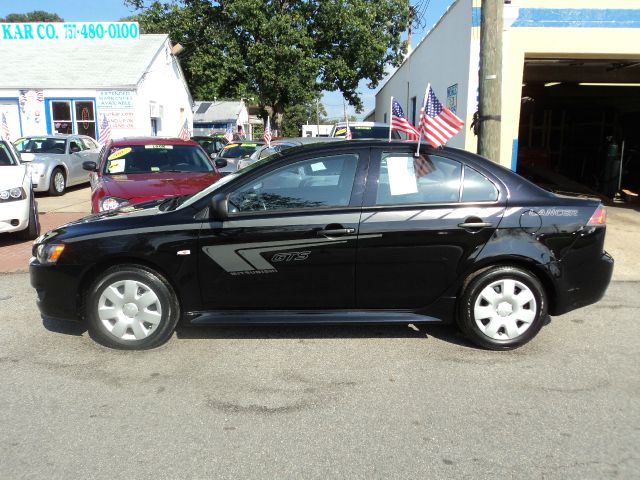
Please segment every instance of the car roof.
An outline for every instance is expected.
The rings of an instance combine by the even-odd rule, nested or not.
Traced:
[[[297,145],[304,145],[315,144],[325,142],[337,142],[344,141],[344,137],[293,137],[291,138],[285,138],[272,141],[270,145],[280,145],[284,144]]]
[[[179,138],[159,137],[125,137],[112,140],[112,146],[153,145],[193,145],[198,146],[197,142],[190,140],[183,140]]]
[[[389,128],[389,124],[381,122],[359,121],[354,122],[348,122],[349,127],[380,127]],[[337,122],[335,125],[336,128],[340,126],[347,126],[347,122]]]

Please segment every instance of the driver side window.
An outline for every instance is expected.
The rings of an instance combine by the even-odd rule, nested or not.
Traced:
[[[343,154],[312,159],[291,164],[268,173],[243,186],[229,196],[229,214],[262,211],[276,211],[296,209],[322,208],[348,206],[354,181],[358,158],[358,154]]]

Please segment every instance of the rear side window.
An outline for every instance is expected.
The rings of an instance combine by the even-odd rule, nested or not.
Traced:
[[[4,142],[0,141],[0,166],[8,166],[15,165],[18,163],[14,159],[10,152],[9,148]]]
[[[455,203],[459,201],[462,166],[459,162],[446,158],[433,155],[422,155],[416,158],[412,154],[400,153],[383,153],[381,157],[378,187],[376,198],[376,205],[422,204],[443,203]]]
[[[279,211],[293,209],[311,209],[346,206],[350,201],[358,159],[357,154],[343,154],[333,156],[321,157],[288,165],[266,174],[241,187],[229,197],[230,213],[269,211]]]
[[[463,187],[462,200],[464,202],[496,201],[498,198],[498,191],[495,185],[483,175],[472,168],[468,166],[465,166]]]

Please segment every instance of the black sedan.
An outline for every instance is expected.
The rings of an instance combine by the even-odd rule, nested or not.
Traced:
[[[383,323],[455,322],[476,345],[495,350],[516,348],[533,338],[551,315],[558,315],[595,302],[603,296],[612,275],[613,260],[604,250],[605,210],[598,200],[556,196],[488,160],[460,150],[423,148],[416,158],[414,142],[355,141],[295,147],[229,175],[194,195],[149,202],[87,217],[46,233],[34,242],[30,271],[42,315],[56,318],[85,320],[94,339],[114,348],[141,349],[158,346],[168,339],[179,321],[192,324]]]

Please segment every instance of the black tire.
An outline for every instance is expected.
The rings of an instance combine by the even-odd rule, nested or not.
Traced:
[[[511,266],[500,266],[485,270],[473,277],[466,286],[459,300],[458,306],[457,323],[464,334],[475,344],[483,348],[494,350],[510,350],[522,346],[536,336],[547,319],[547,297],[543,286],[536,276],[525,270]],[[504,280],[514,280],[516,285],[514,291],[517,295],[528,290],[532,295],[533,299],[520,307],[517,301],[510,302],[499,296],[504,294],[499,285],[495,286],[499,301],[498,305],[503,306],[502,310],[486,300],[483,291],[488,292],[484,289]],[[496,315],[492,318],[486,318],[480,317],[476,322],[475,313],[475,307],[481,308],[485,306],[496,309]],[[503,325],[493,334],[490,325],[494,317],[496,322],[493,329],[502,322],[512,321],[510,331]],[[519,322],[513,318],[518,316],[518,311],[522,312],[533,319],[529,322]],[[517,335],[508,335],[528,324],[527,328]],[[478,323],[482,324],[487,333],[483,331]],[[513,308],[513,316],[508,312]],[[531,313],[523,312],[530,309]],[[520,290],[519,285],[525,287]],[[525,295],[522,299],[529,298]]]
[[[127,350],[139,350],[155,348],[166,342],[172,335],[180,316],[180,309],[178,300],[172,287],[162,275],[146,267],[128,264],[115,266],[108,269],[97,278],[89,289],[85,298],[85,311],[89,333],[94,340],[103,345],[111,348]],[[159,301],[160,309],[158,325],[143,339],[120,338],[111,333],[107,325],[108,323],[112,329],[119,320],[101,320],[98,312],[98,308],[101,297],[107,288],[125,281],[138,282],[153,291]],[[129,337],[134,335],[134,329],[127,328],[125,335]],[[128,321],[136,320],[129,317],[121,317]]]
[[[34,198],[32,193],[31,196],[31,200],[28,227],[18,233],[19,238],[23,240],[33,240],[37,238],[40,234],[40,228],[39,217],[37,207],[37,203]]]
[[[51,173],[49,189],[49,194],[53,196],[60,196],[64,194],[66,190],[66,176],[64,170],[60,167],[56,167]],[[56,175],[62,175],[63,183],[62,189],[58,190],[56,187]]]

